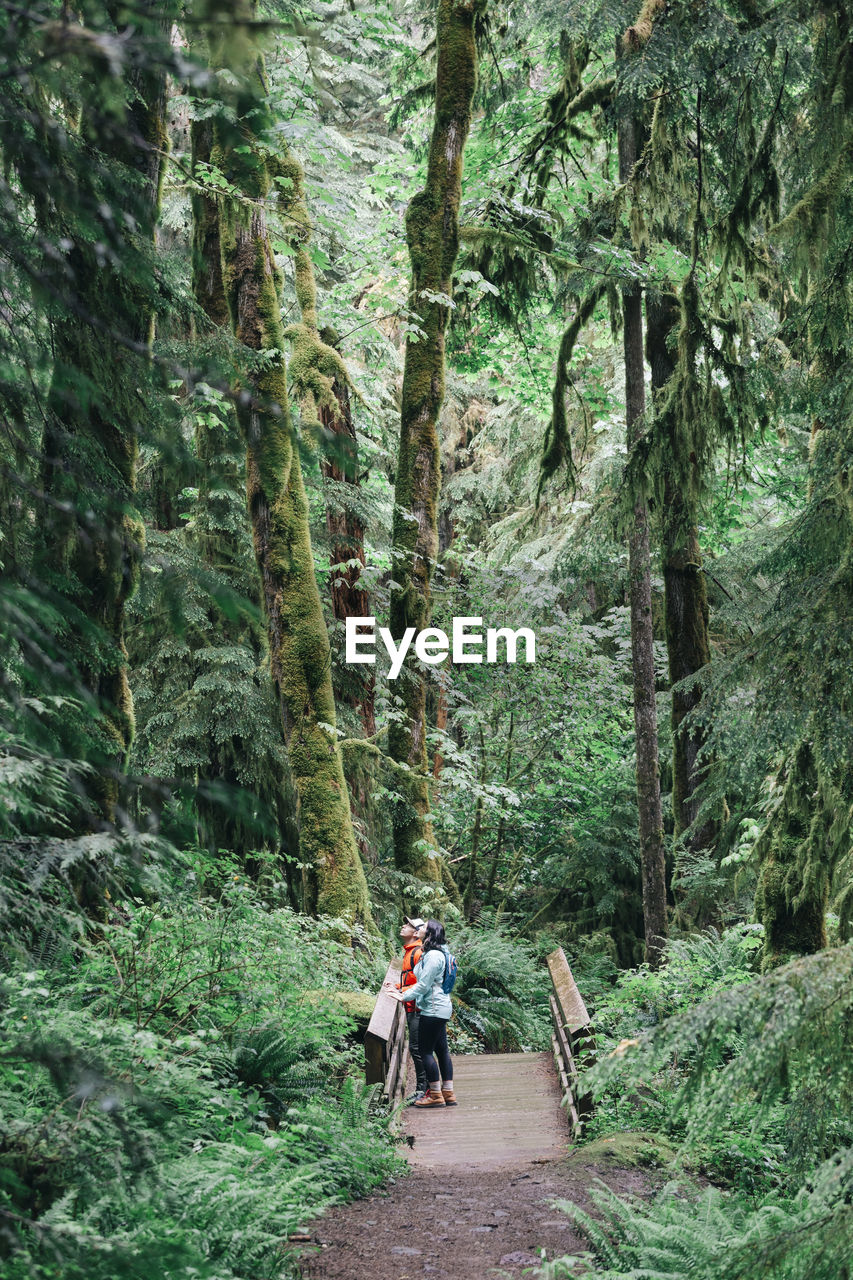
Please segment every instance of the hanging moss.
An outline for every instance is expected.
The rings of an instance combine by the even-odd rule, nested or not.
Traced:
[[[593,288],[583,301],[578,303],[574,318],[564,333],[558,351],[556,372],[552,395],[552,414],[546,431],[537,492],[537,502],[540,498],[544,484],[565,466],[570,484],[575,484],[577,474],[573,458],[565,401],[570,384],[569,367],[576,342],[583,328],[590,320],[598,303],[607,290],[607,282],[602,282]]]

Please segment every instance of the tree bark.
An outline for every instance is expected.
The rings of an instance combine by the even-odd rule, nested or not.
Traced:
[[[709,607],[693,499],[668,471],[664,479],[664,498],[661,518],[666,638],[670,681],[673,687],[695,675],[711,660],[708,630]],[[673,805],[676,840],[693,824],[699,808],[694,794],[706,771],[697,762],[706,736],[700,726],[682,727],[686,717],[699,705],[702,690],[694,683],[673,691],[671,718],[673,741]],[[646,350],[651,372],[652,395],[655,401],[662,399],[674,370],[674,359],[666,339],[678,329],[679,313],[675,300],[669,297],[646,298]],[[707,822],[691,838],[690,847],[696,850],[710,846],[715,835],[713,823]]]
[[[472,831],[467,883],[463,899],[463,907],[467,921],[472,922],[479,909],[475,912],[474,908],[477,884],[478,861],[484,808],[483,788],[488,777],[488,763],[482,726],[480,726],[479,737],[481,757],[481,766],[479,779],[480,791],[476,801],[474,821]]]
[[[357,440],[347,382],[335,376],[331,387],[337,406],[334,410],[325,404],[320,406],[320,421],[326,433],[326,450],[321,466],[323,477],[327,481],[326,522],[330,543],[331,595],[334,618],[343,623],[349,617],[369,617],[369,596],[360,575],[365,565],[364,524],[344,495],[344,486],[351,487],[354,496],[360,489]],[[365,737],[372,737],[376,732],[375,709],[375,678],[372,667],[361,665],[351,683],[342,693],[358,712]],[[335,349],[335,335],[326,329],[322,336],[325,344]]]
[[[318,434],[324,457],[321,465],[326,485],[326,516],[332,565],[355,560],[344,572],[333,570],[331,592],[334,616],[341,622],[348,616],[364,617],[369,614],[368,596],[360,577],[365,562],[363,525],[349,506],[341,508],[340,497],[331,497],[331,482],[358,486],[358,460],[355,429],[350,405],[348,373],[329,330],[319,331],[317,288],[309,247],[313,229],[305,197],[303,169],[295,157],[288,150],[277,160],[277,172],[283,183],[278,202],[293,249],[294,282],[301,320],[285,329],[285,336],[292,344],[292,355],[288,372],[291,391],[299,400],[302,432]],[[373,760],[369,752],[354,745],[344,758],[359,851],[366,860],[370,852],[369,832],[374,826],[371,802]],[[375,737],[375,678],[372,667],[361,665],[345,672],[346,687],[338,691],[359,714],[365,738]]]
[[[667,932],[664,839],[660,791],[651,598],[649,521],[646,500],[638,496],[635,500],[629,539],[630,606],[636,760],[646,962],[654,968],[660,964]],[[642,306],[640,289],[633,285],[622,288],[624,354],[625,358],[627,443],[629,451],[637,443],[645,411]],[[630,180],[637,159],[636,128],[633,118],[623,109],[618,124],[619,177],[622,184]]]
[[[320,421],[325,433],[324,454],[321,465],[326,491],[326,524],[330,542],[331,596],[334,618],[345,625],[347,617],[364,617],[370,614],[369,595],[360,576],[366,562],[364,543],[364,524],[346,495],[348,491],[355,495],[360,488],[357,440],[347,381],[336,375],[331,384],[337,408],[333,409],[326,404],[320,405]],[[375,778],[375,759],[356,745],[344,758],[345,775],[349,786],[356,836],[362,860],[370,853],[370,834],[375,828],[376,817],[371,797]],[[346,668],[335,692],[358,713],[365,739],[373,739],[376,733],[374,667],[359,664],[355,669]],[[320,334],[324,344],[336,350],[336,335],[328,328]]]
[[[397,466],[393,523],[393,576],[395,584],[391,597],[391,631],[398,641],[409,626],[419,631],[429,625],[431,606],[431,578],[438,547],[438,504],[441,465],[437,423],[445,385],[445,334],[449,316],[452,273],[458,250],[458,221],[464,148],[470,124],[477,69],[473,3],[438,0],[435,111],[425,188],[411,200],[405,222],[412,269],[410,309],[420,317],[423,336],[407,341],[402,396],[400,449]],[[431,826],[426,739],[426,686],[422,673],[412,665],[402,672],[397,688],[402,702],[401,714],[389,727],[389,752],[398,767],[395,785],[400,796],[394,822],[395,861],[398,868],[439,883],[442,877]]]
[[[494,852],[491,861],[485,898],[485,904],[490,907],[493,902],[496,879],[505,836],[506,824],[506,802],[502,798]],[[511,711],[506,746],[506,757],[504,779],[504,787],[509,788],[513,753],[514,711]]]
[[[272,353],[246,359],[237,401],[239,419],[247,447],[247,496],[268,631],[271,673],[280,708],[291,778],[296,797],[301,859],[306,875],[306,901],[312,910],[373,929],[365,876],[357,850],[336,730],[328,636],[313,565],[306,500],[296,438],[288,404],[281,305],[281,281],[268,235],[265,206],[272,186],[267,150],[258,144],[258,105],[267,99],[265,70],[251,34],[255,6],[246,0],[228,15],[241,24],[241,39],[235,42],[230,24],[219,22],[212,49],[214,66],[227,66],[238,78],[236,126],[221,116],[216,123],[213,161],[244,198],[223,198],[219,207],[222,274],[232,331],[248,352]]]
[[[278,200],[293,251],[295,291],[300,310],[300,321],[287,327],[284,337],[292,343],[293,352],[288,372],[290,385],[300,405],[303,432],[318,432],[323,453],[322,471],[326,484],[326,519],[330,540],[330,565],[354,561],[343,571],[333,571],[331,593],[334,618],[343,621],[349,616],[362,617],[369,615],[368,594],[360,578],[365,562],[363,524],[348,504],[330,492],[331,484],[359,486],[356,433],[351,410],[348,373],[336,345],[336,335],[329,329],[319,332],[317,292],[313,265],[308,249],[313,232],[305,197],[303,169],[293,154],[286,150],[275,166],[283,185]],[[345,697],[359,712],[365,736],[372,737],[376,731],[374,702],[375,680],[371,667],[359,666]]]

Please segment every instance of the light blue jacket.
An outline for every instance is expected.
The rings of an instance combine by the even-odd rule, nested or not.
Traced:
[[[414,969],[416,984],[405,989],[407,998],[414,999],[420,1014],[449,1020],[452,1013],[452,1002],[450,996],[442,991],[442,984],[444,979],[447,948],[442,946],[425,953]]]

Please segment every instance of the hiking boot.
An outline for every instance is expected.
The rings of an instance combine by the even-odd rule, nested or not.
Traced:
[[[420,1099],[413,1104],[417,1107],[442,1107],[446,1106],[444,1096],[440,1090],[429,1089],[427,1093]]]
[[[424,1097],[427,1091],[425,1090],[417,1089],[405,1098],[405,1106],[410,1106],[415,1105],[418,1101]]]
[[[441,1092],[446,1106],[455,1106],[459,1104],[452,1087],[448,1088],[443,1088]]]

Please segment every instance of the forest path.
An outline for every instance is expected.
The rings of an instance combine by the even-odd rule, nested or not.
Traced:
[[[541,1262],[543,1249],[548,1259],[585,1248],[567,1216],[554,1207],[555,1200],[568,1199],[588,1207],[588,1185],[600,1176],[617,1192],[643,1193],[650,1186],[650,1176],[633,1168],[622,1168],[608,1160],[605,1167],[570,1149],[568,1128],[550,1053],[459,1057],[454,1061],[457,1108],[403,1111],[403,1133],[412,1172],[367,1199],[330,1210],[310,1228],[315,1246],[301,1255],[304,1280],[476,1280],[518,1276]]]

